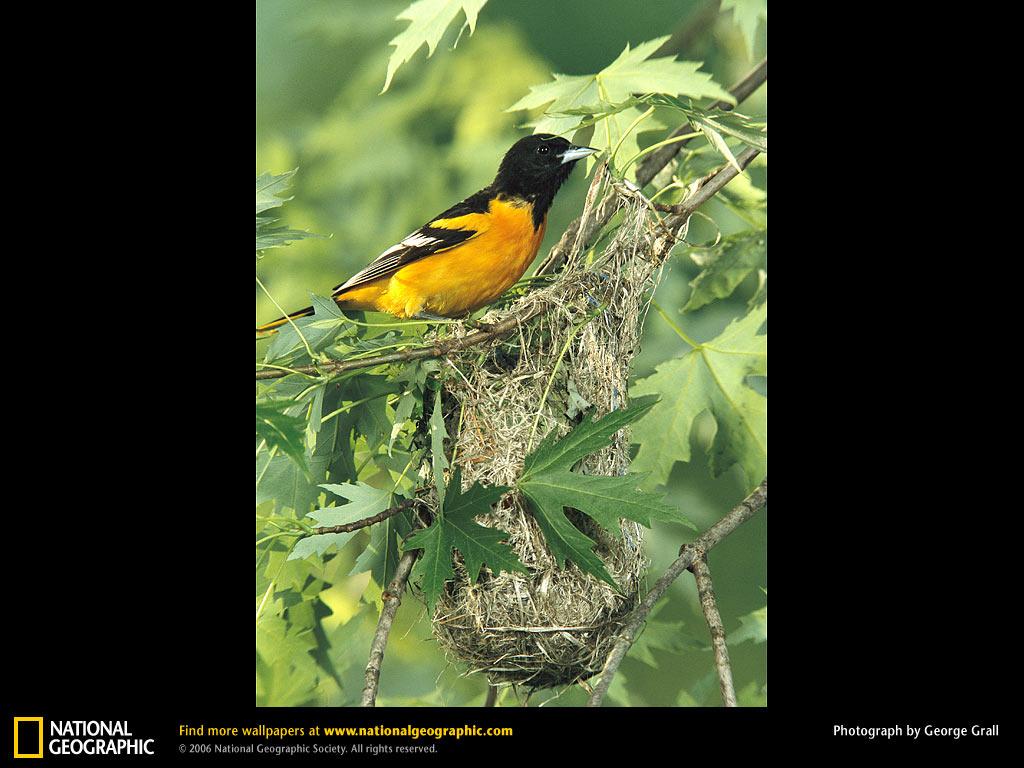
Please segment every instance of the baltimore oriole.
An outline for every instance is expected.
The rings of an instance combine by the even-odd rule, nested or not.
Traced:
[[[335,288],[331,295],[342,309],[382,311],[404,318],[436,319],[463,316],[493,301],[520,278],[535,257],[545,234],[547,214],[558,190],[567,179],[577,161],[599,150],[575,145],[551,134],[536,134],[517,141],[504,156],[493,183],[450,208],[379,255],[369,265]],[[258,333],[269,331],[293,319],[314,314],[311,306],[256,328]]]

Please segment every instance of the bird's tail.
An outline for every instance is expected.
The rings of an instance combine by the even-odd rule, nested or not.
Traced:
[[[292,320],[314,314],[314,307],[310,306],[283,317],[266,324],[257,327],[256,332],[258,336],[270,335],[278,331],[274,330]]]

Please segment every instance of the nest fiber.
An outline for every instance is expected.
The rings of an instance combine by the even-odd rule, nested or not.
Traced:
[[[656,255],[667,252],[673,238],[654,218],[644,200],[612,191],[600,203],[618,208],[619,227],[600,255],[583,252],[579,242],[569,249],[563,268],[549,285],[529,291],[507,309],[491,311],[483,320],[494,321],[513,313],[523,316],[542,302],[544,311],[488,350],[468,349],[448,359],[457,372],[444,383],[454,403],[447,411],[449,434],[457,435],[456,463],[461,467],[464,483],[512,485],[522,469],[524,458],[550,430],[565,435],[592,405],[598,417],[626,405],[628,381],[652,287],[661,273]],[[571,562],[560,568],[529,508],[517,494],[509,493],[480,523],[508,532],[508,542],[530,573],[494,573],[485,568],[477,582],[471,583],[456,557],[456,576],[439,600],[433,618],[433,635],[451,658],[496,684],[515,684],[535,689],[571,684],[599,672],[621,628],[621,619],[636,605],[646,567],[641,526],[629,520],[621,520],[621,538],[610,535],[583,514],[569,510],[569,517],[583,533],[598,542],[595,550],[621,591],[581,571]],[[625,429],[617,434],[610,446],[587,457],[576,471],[596,475],[625,475],[629,464],[629,441]],[[604,182],[597,177],[589,192],[585,221]]]

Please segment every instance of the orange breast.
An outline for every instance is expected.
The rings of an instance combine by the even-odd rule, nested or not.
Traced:
[[[345,307],[383,311],[402,317],[411,317],[423,312],[450,317],[463,315],[492,302],[519,279],[536,256],[545,232],[546,220],[535,231],[529,204],[521,201],[497,199],[491,201],[489,214],[465,216],[466,221],[457,223],[481,233],[453,249],[420,259],[375,282],[346,293],[340,304]]]

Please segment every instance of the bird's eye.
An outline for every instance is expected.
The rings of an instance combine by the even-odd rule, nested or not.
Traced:
[[[548,154],[550,148],[546,145],[540,145],[537,149],[537,153],[543,155]]]

